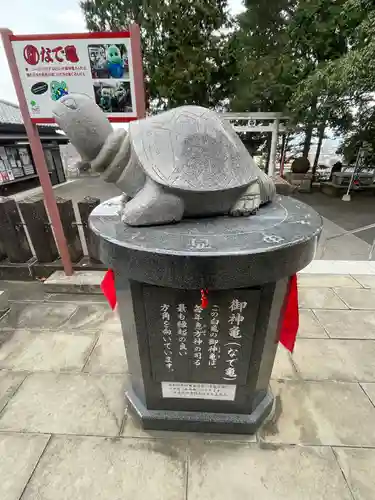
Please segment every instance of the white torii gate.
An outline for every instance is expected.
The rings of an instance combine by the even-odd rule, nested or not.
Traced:
[[[224,119],[228,120],[237,132],[268,132],[272,133],[271,148],[268,170],[268,175],[274,175],[276,168],[276,157],[279,134],[285,132],[286,128],[282,121],[286,121],[289,119],[281,113],[269,112],[244,112],[240,113],[232,112],[228,112],[224,113],[221,113]],[[244,122],[240,124],[231,123],[234,121]],[[269,122],[266,124],[263,122]]]

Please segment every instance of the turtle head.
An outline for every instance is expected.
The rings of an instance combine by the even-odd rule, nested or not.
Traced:
[[[109,135],[113,132],[113,128],[100,108],[90,97],[84,94],[72,93],[60,98],[53,107],[53,115],[57,124],[65,133],[79,153],[83,160],[90,161],[96,158]]]

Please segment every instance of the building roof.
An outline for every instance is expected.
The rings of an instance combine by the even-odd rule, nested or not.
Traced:
[[[17,140],[27,138],[26,131],[23,123],[23,119],[18,105],[2,99],[0,99],[0,142],[7,140]],[[41,140],[52,140],[65,144],[68,142],[68,138],[59,130],[55,124],[44,124],[38,125],[38,129]]]
[[[19,106],[13,103],[0,99],[0,123],[5,124],[7,123],[12,124],[23,124],[23,121]]]
[[[0,99],[0,125],[9,124],[23,125],[23,120],[22,115],[20,109],[18,105],[2,99]],[[42,127],[48,127],[52,128],[57,129],[56,124],[43,124]]]

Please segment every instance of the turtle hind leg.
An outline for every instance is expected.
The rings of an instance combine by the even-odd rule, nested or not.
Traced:
[[[248,187],[244,193],[240,197],[229,212],[231,216],[248,216],[256,213],[259,208],[261,204],[261,196],[260,187],[258,181],[257,181],[248,186]]]
[[[184,213],[184,203],[181,198],[173,194],[166,192],[165,189],[153,181],[148,177],[144,186],[123,208],[122,221],[131,226],[144,226],[164,224],[180,221]]]

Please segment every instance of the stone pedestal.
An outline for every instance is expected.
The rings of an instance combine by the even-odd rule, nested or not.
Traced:
[[[268,388],[277,347],[281,316],[291,276],[306,266],[313,258],[321,228],[321,218],[314,210],[294,199],[278,196],[275,202],[261,209],[256,216],[245,218],[222,217],[186,220],[174,225],[137,228],[124,225],[119,218],[120,200],[115,198],[96,207],[89,218],[91,227],[100,237],[100,259],[115,271],[118,303],[132,387],[125,395],[146,429],[183,430],[213,432],[254,433],[271,410],[273,398]],[[207,290],[207,308],[201,308],[201,289]]]
[[[285,175],[285,179],[296,189],[301,192],[311,192],[312,177],[312,173],[310,172],[303,174],[295,173],[291,172],[287,172]]]
[[[332,176],[332,184],[339,186],[344,186],[348,187],[351,181],[353,175],[353,171],[346,171],[342,172],[335,172]],[[374,176],[372,173],[364,172],[357,172],[356,179],[359,185],[354,187],[372,186],[374,180]]]

